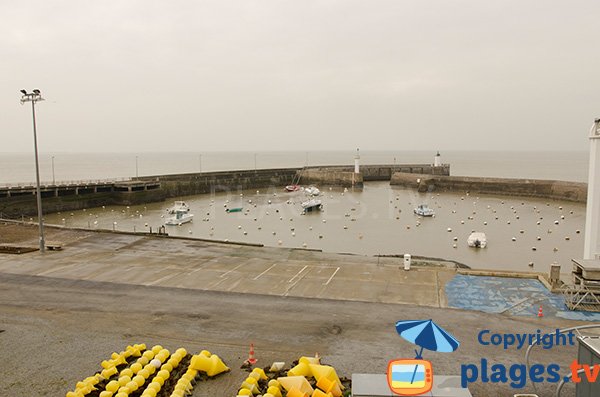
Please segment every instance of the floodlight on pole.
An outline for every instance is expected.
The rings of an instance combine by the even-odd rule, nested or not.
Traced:
[[[41,96],[41,93],[39,89],[34,89],[32,93],[28,93],[23,89],[19,91],[23,94],[20,100],[21,104],[27,102],[31,102],[32,106],[33,127],[35,162],[36,176],[36,194],[38,215],[39,233],[39,244],[40,252],[44,253],[45,249],[43,219],[40,184],[39,167],[38,152],[35,109],[35,103],[44,100]]]

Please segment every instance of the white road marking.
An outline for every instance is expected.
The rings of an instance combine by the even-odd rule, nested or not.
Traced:
[[[229,279],[227,278],[223,278],[219,280],[215,283],[214,283],[208,287],[206,288],[209,290],[210,290],[216,287],[217,286],[221,283]]]
[[[146,286],[152,286],[157,284],[167,279],[172,278],[176,276],[180,275],[180,273],[173,273],[162,277],[154,281],[147,283],[143,284]]]
[[[254,276],[253,280],[257,280],[258,279],[263,275],[265,274],[270,270],[276,266],[276,264],[274,264],[259,274],[255,277]]]
[[[71,267],[76,266],[76,264],[67,264],[69,265],[65,265],[50,269],[34,274],[37,276],[42,276],[58,271]]]
[[[328,285],[334,277],[336,274],[340,269],[340,267],[337,267],[333,274],[330,277],[327,281],[327,282],[322,285]]]
[[[304,271],[308,266],[309,265],[305,265],[300,271],[289,280],[288,279],[288,283],[290,283]]]
[[[224,273],[220,276],[222,278],[226,276],[232,272],[236,270],[242,266],[244,264],[240,264],[238,265],[232,269]]]
[[[296,280],[292,285],[288,286],[284,294],[281,295],[285,296],[288,296],[289,292],[306,276],[310,273],[311,269],[309,269],[309,270]],[[308,266],[306,266],[300,271],[302,272]],[[296,277],[295,275],[294,278]]]

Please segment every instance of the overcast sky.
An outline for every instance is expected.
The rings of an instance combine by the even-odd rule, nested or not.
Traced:
[[[359,147],[369,150],[587,150],[587,135],[594,118],[600,117],[600,1],[501,0],[418,0],[224,1],[160,1],[6,0],[0,2],[0,152],[29,152],[32,146],[31,107],[19,105],[20,89],[40,88],[46,100],[37,106],[39,146],[42,152],[112,152],[246,150],[346,150]]]

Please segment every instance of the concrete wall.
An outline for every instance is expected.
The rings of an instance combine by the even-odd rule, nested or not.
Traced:
[[[403,164],[391,165],[360,165],[360,172],[362,175],[364,181],[389,181],[394,173],[399,172],[420,174],[443,175],[450,175],[450,165],[444,164],[440,167],[434,167],[433,165],[425,164]],[[354,166],[327,166],[325,167],[307,167],[306,170],[337,171],[354,172]]]
[[[42,204],[44,214],[67,211],[77,210],[87,208],[98,207],[104,205],[130,205],[141,204],[150,202],[163,201],[166,196],[162,190],[157,190],[130,192],[105,192],[79,195],[43,197]],[[0,198],[0,217],[5,218],[19,218],[22,216],[37,216],[37,204],[35,195],[27,195],[4,198]]]
[[[587,194],[587,184],[583,183],[549,180],[523,179],[493,178],[443,176],[421,175],[402,173],[394,173],[389,184],[414,188],[421,192],[442,191],[452,191],[485,194],[495,194],[534,197],[573,201],[578,202],[586,202]]]
[[[356,174],[352,171],[333,170],[321,169],[305,169],[307,170],[297,171],[300,176],[300,184],[317,184],[333,186],[351,187],[352,186],[361,188],[363,185],[363,177],[362,173]]]
[[[203,194],[215,192],[224,192],[258,188],[281,187],[290,184],[295,176],[298,168],[291,168],[287,169],[278,169],[252,170],[198,173],[177,174],[153,176],[147,178],[158,178],[161,184],[161,188],[165,193],[166,197],[175,197],[189,195]]]

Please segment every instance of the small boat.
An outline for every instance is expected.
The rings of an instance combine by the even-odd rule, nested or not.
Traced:
[[[481,232],[474,232],[467,238],[467,243],[469,247],[481,248],[485,248],[487,244],[487,241],[485,233]]]
[[[175,201],[173,206],[167,209],[167,213],[170,214],[174,214],[178,211],[187,212],[191,211],[190,210],[189,206],[183,201]]]
[[[304,212],[310,212],[314,210],[321,210],[322,208],[322,201],[317,199],[313,198],[301,203]]]
[[[309,187],[304,188],[305,195],[306,194],[310,196],[316,196],[320,195],[320,191],[317,187],[313,186],[309,186]]]
[[[194,215],[190,214],[186,211],[181,210],[175,212],[174,216],[169,218],[165,221],[165,225],[179,225],[193,221],[192,220]]]
[[[294,184],[290,185],[287,185],[285,188],[286,191],[291,192],[297,191],[301,189],[300,185]]]
[[[243,207],[236,207],[234,208],[227,208],[226,211],[228,213],[241,212],[243,209]]]
[[[426,217],[432,216],[436,214],[435,213],[433,209],[429,208],[427,204],[420,204],[414,209],[414,213],[421,216]]]

